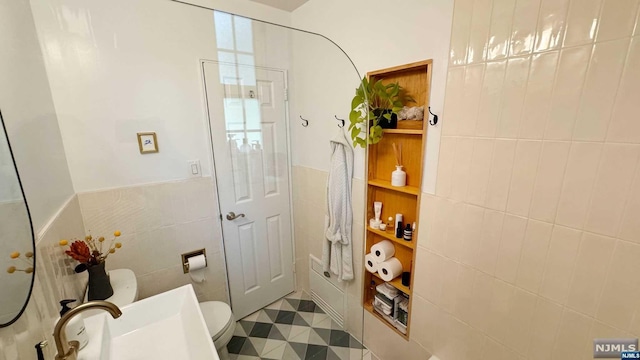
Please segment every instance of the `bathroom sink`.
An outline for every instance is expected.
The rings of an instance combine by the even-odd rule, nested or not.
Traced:
[[[105,312],[85,318],[85,326],[90,339],[88,345],[78,353],[78,360],[144,360],[149,359],[220,360],[217,353],[202,315],[192,285],[188,285],[135,302],[121,308],[123,315],[116,320]]]

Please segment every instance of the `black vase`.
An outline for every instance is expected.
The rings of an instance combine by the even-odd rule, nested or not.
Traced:
[[[393,129],[397,128],[397,114],[393,113],[391,109],[374,109],[373,112],[376,117],[378,121],[378,125],[379,125],[384,129]],[[385,114],[391,114],[391,118],[389,120],[383,116]]]
[[[98,264],[88,267],[87,271],[89,275],[88,288],[88,301],[99,300],[105,300],[113,295],[114,291],[111,285],[109,276],[106,272],[105,268],[105,264],[106,263],[102,262]]]

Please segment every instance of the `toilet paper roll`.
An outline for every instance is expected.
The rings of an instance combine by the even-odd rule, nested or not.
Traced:
[[[194,282],[201,283],[205,281],[205,277],[206,259],[205,255],[200,255],[188,258],[189,270],[189,274]]]
[[[393,243],[389,240],[385,240],[375,244],[371,248],[371,253],[375,256],[378,263],[384,262],[394,256],[395,252],[395,248]]]
[[[366,270],[372,273],[376,273],[378,271],[377,260],[375,256],[371,253],[365,255],[365,266]]]
[[[383,262],[378,264],[378,273],[381,278],[385,281],[390,281],[397,277],[402,275],[403,271],[402,264],[397,258],[393,257]]]

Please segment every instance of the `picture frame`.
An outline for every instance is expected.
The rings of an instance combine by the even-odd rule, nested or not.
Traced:
[[[155,132],[138,132],[137,135],[139,147],[139,150],[141,154],[155,153],[159,152],[158,146],[157,137]]]

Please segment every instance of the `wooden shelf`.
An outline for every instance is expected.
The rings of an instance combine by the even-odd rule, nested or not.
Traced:
[[[369,185],[383,188],[400,192],[417,196],[420,192],[420,188],[413,186],[406,186],[400,187],[392,186],[390,181],[377,179],[372,179],[367,181]]]
[[[395,237],[395,234],[384,231],[377,229],[372,228],[369,226],[367,226],[367,230],[373,233],[400,245],[406,247],[410,249],[414,249],[414,244],[413,240],[411,241],[405,241],[404,239],[400,239]]]
[[[407,340],[409,339],[408,334],[404,334],[401,332],[374,310],[373,305],[368,302],[363,305],[363,306],[367,311],[384,323],[398,334]]]
[[[392,286],[406,294],[411,296],[411,292],[410,288],[402,284],[401,280],[402,276],[400,276],[388,282],[386,282],[392,285]],[[383,281],[384,281],[379,275],[378,273],[372,273],[372,276],[373,275]]]
[[[380,141],[367,147],[367,196],[365,204],[367,210],[367,220],[371,217],[375,202],[382,202],[382,219],[399,214],[403,214],[403,225],[418,222],[420,210],[422,177],[424,168],[424,156],[429,122],[426,115],[424,121],[398,121],[396,129],[383,129],[383,136]],[[403,87],[404,91],[416,101],[409,106],[424,106],[425,114],[430,102],[432,63],[431,59],[419,62],[368,72],[367,76],[370,81],[380,81],[385,85],[396,83]],[[401,262],[403,270],[414,275],[415,269],[417,243],[419,236],[419,225],[409,242],[396,238],[393,231],[383,231],[367,227],[364,250],[368,253],[373,245],[387,239],[395,245],[394,257]],[[374,309],[372,301],[376,291],[371,287],[371,283],[379,284],[384,282],[377,273],[373,274],[363,269],[363,307],[373,315],[392,329],[404,339],[408,340],[411,329],[412,303],[412,291],[415,281],[415,276],[411,276],[410,286],[404,286],[400,276],[387,283],[409,296],[407,327],[407,334],[403,334]],[[401,187],[391,186],[390,178],[397,162],[394,145],[401,148],[403,168],[407,175],[407,186]]]
[[[416,135],[421,135],[425,132],[421,129],[383,129],[383,133],[386,134],[397,134]]]

